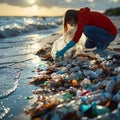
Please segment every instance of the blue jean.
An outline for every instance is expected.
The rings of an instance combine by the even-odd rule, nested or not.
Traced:
[[[107,48],[109,46],[110,42],[111,42],[115,39],[116,35],[111,35],[105,30],[101,28],[94,26],[89,25],[85,27],[83,33],[84,31],[84,33],[88,39],[86,40],[85,47],[88,48],[92,48],[96,47],[102,49]]]

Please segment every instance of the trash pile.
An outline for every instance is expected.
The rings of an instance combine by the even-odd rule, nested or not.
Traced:
[[[31,81],[28,83],[30,84],[38,86],[38,89],[33,91],[33,93],[37,98],[37,99],[34,103],[29,109],[25,110],[25,113],[30,115],[32,120],[83,120],[92,119],[107,120],[111,119],[112,120],[116,119],[119,120],[120,118],[120,56],[119,54],[115,54],[105,59],[100,59],[100,58],[93,55],[91,56],[90,54],[82,53],[74,57],[57,60],[53,60],[50,53],[50,47],[46,48],[44,48],[40,50],[37,54],[43,59],[41,60],[47,61],[47,67],[43,68],[38,68],[32,72],[38,73],[37,74],[37,76]],[[119,49],[113,49],[116,50],[116,53],[119,53]]]

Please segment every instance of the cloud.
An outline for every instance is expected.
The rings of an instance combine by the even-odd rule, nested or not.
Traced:
[[[120,6],[120,0],[104,0],[106,1],[102,0],[35,0],[37,1],[33,4],[29,4],[29,1],[31,0],[0,0],[0,3],[5,3],[5,4],[17,6],[22,7],[29,7],[33,5],[38,5],[40,7],[44,7],[49,8],[53,7],[68,8],[76,8],[76,9],[87,6],[91,8],[92,9],[100,10],[104,10],[112,7],[118,7],[119,4]]]
[[[15,6],[23,7],[27,7],[28,5],[27,1],[25,0],[0,0],[0,3],[2,3]]]
[[[109,0],[111,1],[117,3],[115,2],[120,2],[119,0]]]
[[[88,0],[88,2],[94,2],[94,0]]]

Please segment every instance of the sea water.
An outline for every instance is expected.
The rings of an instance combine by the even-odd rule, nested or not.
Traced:
[[[62,23],[62,18],[60,17],[42,17],[44,18],[38,17],[0,17],[0,119],[9,120],[16,120],[18,115],[22,114],[24,106],[28,105],[28,101],[24,99],[26,95],[27,96],[32,95],[31,91],[36,88],[33,87],[35,86],[28,86],[28,81],[34,76],[32,72],[31,71],[35,69],[35,67],[44,65],[45,63],[41,61],[39,57],[35,55],[35,51],[39,50],[40,44],[39,44],[42,38],[52,34],[53,33],[59,30],[60,27]]]

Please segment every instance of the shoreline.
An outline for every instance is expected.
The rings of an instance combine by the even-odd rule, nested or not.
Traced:
[[[13,92],[7,96],[1,98],[0,102],[1,110],[0,114],[4,114],[5,117],[1,116],[4,120],[11,120],[15,119],[15,120],[20,118],[20,120],[22,116],[24,120],[25,118],[25,117],[23,109],[27,107],[25,106],[31,106],[32,103],[30,101],[32,100],[26,100],[25,97],[30,96],[32,92],[32,90],[36,89],[36,87],[28,85],[28,83],[32,78],[32,77],[36,75],[32,71],[38,66],[43,64],[41,61],[40,57],[39,57],[36,55],[35,54],[37,49],[36,46],[40,48],[41,45],[41,47],[48,45],[45,43],[49,42],[48,43],[52,41],[47,40],[46,38],[47,37],[51,37],[51,36],[53,33],[56,34],[53,38],[53,42],[56,38],[57,40],[57,36],[61,36],[57,34],[58,33],[53,31],[57,31],[60,29],[58,28],[59,29],[49,30],[47,33],[42,36],[41,34],[36,33],[25,35],[27,36],[22,36],[6,39],[4,40],[6,40],[4,44],[9,40],[13,41],[17,41],[12,45],[16,44],[14,48],[9,47],[3,51],[3,54],[6,54],[6,57],[8,57],[8,59],[4,57],[3,59],[10,61],[11,61],[11,65],[7,67],[8,66],[2,68],[3,70],[3,71],[7,69],[8,70],[6,74],[6,72],[3,72],[3,78],[1,78],[1,80],[4,78],[8,79],[6,78],[11,78],[10,80],[14,79],[14,81],[18,81],[17,89]],[[14,72],[19,71],[19,69],[21,74],[18,76],[14,74]],[[8,107],[9,111],[6,113],[4,113]],[[26,41],[26,37],[30,39],[28,43],[28,39],[27,38],[27,43]],[[19,41],[23,40],[23,42],[16,42]],[[11,75],[7,74],[9,73],[13,73]],[[24,42],[25,40],[25,43],[26,44],[22,45]],[[25,53],[25,55],[23,49],[24,50],[26,50]],[[12,61],[14,58],[14,60],[12,65]],[[7,55],[7,50],[9,54]],[[32,51],[32,53],[31,53],[28,51]],[[4,63],[7,61],[3,61]],[[11,83],[9,84],[12,84],[12,82],[10,81]],[[29,119],[29,115],[27,118]],[[51,34],[48,33],[52,32],[51,33]],[[46,37],[42,37],[45,36],[47,36]],[[10,44],[11,46],[12,44],[12,43]],[[19,116],[19,118],[16,117]],[[15,52],[16,50],[17,52]],[[19,50],[20,52],[18,52]],[[21,52],[22,50],[23,52]],[[22,55],[23,53],[23,57]],[[17,54],[17,58],[16,56]],[[5,82],[7,83],[7,81]],[[13,84],[15,84],[14,82]],[[5,74],[5,77],[4,76]],[[23,115],[20,115],[21,114]]]
[[[54,33],[49,36],[42,38],[40,42],[37,44],[40,45],[40,49],[45,48],[49,46],[57,39],[61,36],[60,30],[59,32]],[[14,117],[15,120],[22,120],[20,119],[25,120],[30,120],[31,119],[30,115],[26,115],[24,112],[24,110],[22,114],[21,112],[21,114]],[[29,103],[27,106],[26,105],[24,109],[26,109],[30,107],[34,102],[35,100],[36,102],[36,98],[37,99],[35,95],[31,95],[34,96],[33,98],[29,100],[29,99],[25,101],[28,101]],[[31,69],[31,73],[33,70],[34,69]],[[27,84],[30,82],[25,83]],[[41,45],[42,43],[42,47]]]

